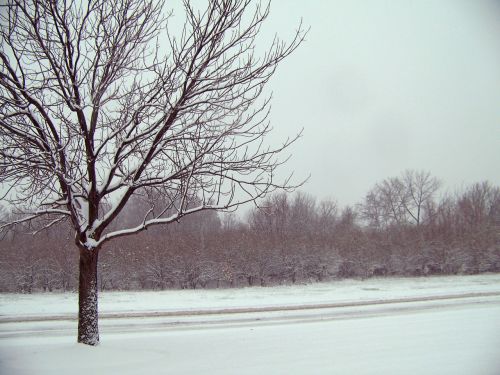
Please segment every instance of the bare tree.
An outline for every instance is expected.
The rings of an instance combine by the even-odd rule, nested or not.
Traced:
[[[269,100],[261,95],[278,64],[298,47],[306,34],[300,25],[289,44],[275,38],[263,56],[255,56],[257,35],[269,12],[269,6],[252,5],[249,0],[222,0],[205,2],[205,9],[197,9],[190,0],[183,0],[185,23],[179,34],[168,28],[170,15],[164,15],[164,1],[149,0],[79,1],[5,0],[0,13],[0,181],[5,192],[3,198],[16,207],[23,207],[21,217],[11,225],[44,217],[43,229],[66,220],[72,224],[80,257],[78,342],[93,345],[99,342],[97,304],[97,264],[99,251],[106,242],[119,237],[135,234],[155,225],[172,223],[189,214],[203,210],[228,209],[264,196],[273,189],[293,187],[289,180],[275,181],[275,171],[285,160],[280,155],[298,136],[287,140],[276,148],[265,146],[262,139],[271,130],[268,122]],[[117,229],[110,226],[120,214],[131,197],[140,192],[154,192],[163,196],[164,205],[153,201],[148,210],[134,225]]]
[[[440,181],[435,177],[431,176],[430,172],[409,170],[407,170],[402,174],[402,179],[406,193],[406,197],[404,205],[405,209],[413,221],[417,226],[421,224],[425,207],[432,201],[436,192],[441,185]]]
[[[428,172],[421,171],[407,170],[399,177],[388,178],[377,184],[370,190],[361,206],[361,211],[365,219],[374,227],[385,227],[389,225],[394,225],[414,224],[418,227],[422,222],[425,209],[429,207],[436,192],[440,186],[440,182]]]
[[[389,178],[377,184],[369,191],[361,208],[364,218],[368,220],[371,225],[375,227],[385,227],[392,224],[403,224],[406,220],[407,212],[405,208],[407,201],[406,193],[402,182],[397,178]]]

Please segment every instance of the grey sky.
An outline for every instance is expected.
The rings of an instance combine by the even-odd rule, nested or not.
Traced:
[[[425,169],[443,180],[445,187],[451,189],[486,179],[500,185],[500,2],[459,0],[417,1],[402,0],[394,1],[276,1],[272,3],[271,14],[263,31],[265,37],[276,32],[282,39],[290,39],[301,17],[311,28],[305,43],[280,66],[270,85],[273,95],[271,120],[275,130],[271,141],[275,142],[304,128],[304,137],[292,148],[293,156],[285,170],[294,170],[298,178],[311,174],[311,178],[302,189],[320,198],[331,197],[338,199],[341,204],[351,204],[360,201],[374,183],[384,178],[397,175],[405,169]]]
[[[263,28],[259,46],[265,48],[276,34],[285,41],[291,39],[302,17],[305,27],[311,27],[305,43],[280,65],[269,86],[273,94],[271,121],[274,131],[267,142],[278,143],[304,129],[303,136],[291,149],[292,158],[281,170],[282,177],[294,171],[297,181],[312,175],[302,190],[320,198],[336,198],[342,205],[358,203],[375,183],[385,178],[398,175],[405,169],[424,169],[443,180],[445,188],[453,190],[474,182],[488,180],[500,186],[500,0],[365,0],[273,0],[271,13]],[[183,18],[174,16],[170,21],[175,27],[182,28]],[[176,13],[181,14],[181,5],[179,1],[170,3]]]

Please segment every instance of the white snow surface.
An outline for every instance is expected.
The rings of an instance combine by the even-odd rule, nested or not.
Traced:
[[[146,312],[179,311],[256,307],[263,307],[352,302],[433,296],[468,293],[500,291],[500,274],[482,274],[484,275],[408,278],[378,278],[362,280],[349,279],[322,283],[268,287],[254,287],[227,289],[210,289],[188,290],[99,292],[99,313],[142,311]],[[66,314],[76,317],[78,298],[76,293],[42,293],[33,295],[23,294],[0,294],[0,318],[7,316],[25,317],[34,316],[48,316]]]
[[[104,292],[100,294],[100,313],[184,312],[179,316],[165,318],[139,317],[101,320],[101,344],[95,348],[76,344],[76,321],[72,319],[77,309],[77,296],[71,293],[26,295],[0,294],[0,374],[175,374],[461,374],[500,375],[500,299],[498,295],[451,300],[412,302],[299,311],[283,311],[184,317],[183,313],[237,308],[282,307],[401,299],[478,293],[489,294],[500,293],[500,273],[486,275],[421,278],[397,278],[338,281],[306,285],[216,290],[192,290],[149,292]],[[7,320],[67,316],[67,320],[16,322]]]

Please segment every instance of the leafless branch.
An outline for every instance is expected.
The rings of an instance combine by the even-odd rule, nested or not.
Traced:
[[[300,184],[290,180],[276,181],[276,171],[288,158],[282,156],[298,138],[300,134],[275,147],[264,145],[265,137],[271,130],[268,120],[271,99],[263,97],[263,90],[279,64],[301,44],[306,33],[301,23],[292,39],[287,43],[275,38],[261,56],[256,45],[260,29],[269,13],[269,6],[244,0],[222,0],[206,2],[205,9],[198,9],[193,1],[183,1],[185,25],[181,33],[177,33],[168,26],[173,13],[166,11],[164,2],[151,0],[41,1],[6,0],[0,15],[0,179],[6,199],[14,206],[30,207],[32,212],[9,224],[13,225],[51,214],[49,227],[69,217],[75,231],[78,246],[89,248],[100,246],[110,239],[138,232],[152,225],[167,224],[189,214],[203,210],[228,209],[259,199],[275,189],[290,189]],[[135,227],[111,230],[110,226],[120,214],[131,197],[147,189],[158,189],[167,197],[157,211],[154,203],[142,223]]]

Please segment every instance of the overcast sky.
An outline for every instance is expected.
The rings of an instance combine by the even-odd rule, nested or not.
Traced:
[[[295,171],[297,178],[312,175],[302,190],[321,198],[333,197],[343,204],[352,204],[361,200],[373,184],[387,177],[396,176],[406,169],[423,169],[442,179],[445,187],[452,190],[484,179],[500,185],[500,1],[462,0],[416,1],[405,0],[389,1],[328,1],[276,0],[272,3],[271,14],[263,31],[264,36],[277,32],[282,39],[290,39],[301,18],[311,28],[305,43],[280,66],[270,85],[273,95],[271,120],[274,128],[273,143],[304,128],[304,135],[292,149],[293,157],[283,171]]]

